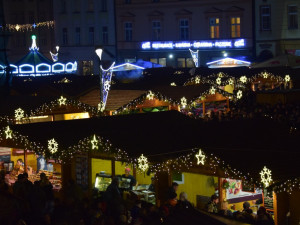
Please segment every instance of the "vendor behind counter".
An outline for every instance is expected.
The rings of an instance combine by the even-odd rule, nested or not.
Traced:
[[[122,175],[122,178],[125,178],[130,180],[130,185],[129,190],[131,190],[134,188],[132,187],[136,185],[136,183],[137,183],[135,178],[130,174],[131,170],[130,168],[126,168],[125,170],[125,174]]]

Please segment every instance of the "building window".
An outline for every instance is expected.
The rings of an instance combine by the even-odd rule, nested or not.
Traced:
[[[75,28],[75,43],[76,45],[80,45],[80,27],[76,27],[78,28]]]
[[[107,0],[101,0],[101,11],[106,12],[107,10]]]
[[[178,68],[185,68],[186,67],[185,58],[177,58],[177,64]]]
[[[89,43],[90,45],[94,45],[94,27],[89,27]]]
[[[163,66],[164,67],[166,67],[166,58],[159,58],[159,64]]]
[[[125,0],[125,4],[131,4],[131,0]]]
[[[157,64],[158,63],[158,59],[156,58],[150,58],[150,62]]]
[[[241,37],[241,32],[240,25],[241,25],[240,21],[240,17],[232,17],[231,20],[231,37],[233,38],[237,38]]]
[[[108,44],[108,27],[107,26],[103,26],[102,29],[102,40],[103,44]]]
[[[63,33],[62,31],[63,35],[63,45],[68,45],[68,33],[67,28],[63,28]]]
[[[219,38],[220,36],[220,32],[219,28],[220,22],[219,18],[210,18],[209,22],[210,24],[210,38],[214,39],[215,38]]]
[[[191,68],[193,68],[195,66],[194,62],[192,58],[186,58],[186,67]]]
[[[161,26],[160,21],[152,21],[152,26],[153,36],[153,40],[160,40]]]
[[[296,5],[288,5],[288,29],[298,29],[298,9]]]
[[[261,30],[265,31],[266,30],[271,30],[271,7],[269,6],[260,6],[260,22]]]
[[[130,22],[125,22],[125,41],[132,41],[132,23]]]
[[[93,73],[93,61],[82,61],[82,71],[83,75],[92,75]]]
[[[188,19],[180,19],[180,39],[183,40],[188,40],[189,38],[189,23]]]

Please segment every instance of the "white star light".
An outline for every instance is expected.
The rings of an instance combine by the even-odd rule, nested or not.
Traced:
[[[148,100],[153,100],[154,99],[154,95],[151,90],[150,92],[149,90],[149,92],[146,97],[147,97]]]
[[[291,80],[289,75],[286,75],[284,79],[286,83],[287,82],[291,82],[289,81]]]
[[[247,77],[246,76],[242,76],[241,75],[240,80],[242,83],[246,83],[247,81]]]
[[[223,77],[223,73],[221,72],[219,72],[218,75],[219,78],[222,78]]]
[[[185,108],[187,105],[187,99],[184,97],[182,97],[181,100],[181,104],[182,108]]]
[[[48,150],[53,154],[57,152],[58,148],[58,144],[55,140],[54,138],[50,140],[48,140]]]
[[[205,155],[201,150],[200,148],[198,154],[195,155],[195,156],[197,159],[197,165],[201,164],[204,165],[205,164],[205,160],[206,156]]]
[[[111,87],[110,82],[111,81],[105,81],[104,84],[104,89],[107,93],[110,89],[110,85]]]
[[[271,172],[271,170],[267,168],[266,169],[266,165],[260,173],[261,177],[261,182],[265,185],[263,186],[268,187],[272,181]]]
[[[24,118],[24,110],[23,110],[20,108],[19,108],[15,110],[15,118],[18,120],[22,120],[20,119]]]
[[[233,85],[234,83],[233,79],[229,79],[228,82],[229,85]]]
[[[172,86],[177,86],[175,82],[173,82],[169,85]]]
[[[211,95],[212,93],[212,95],[216,93],[216,89],[213,87],[211,87],[210,91],[209,91]]]
[[[98,141],[96,137],[96,135],[94,135],[92,141],[91,139],[92,149],[98,149]]]
[[[265,71],[262,75],[264,76],[262,77],[266,79],[267,77],[268,79],[269,74],[266,72]]]
[[[195,79],[195,83],[198,84],[200,83],[200,78],[197,76]]]
[[[66,101],[67,99],[62,96],[58,99],[58,100],[60,107],[62,105],[66,105]]]
[[[219,85],[221,85],[221,77],[219,77],[216,79],[216,83]]]
[[[144,155],[143,157],[143,153],[138,159],[138,168],[143,171],[145,172],[149,167],[148,160]]]
[[[12,139],[12,131],[9,126],[7,126],[5,131],[6,137],[6,139]]]
[[[237,93],[237,99],[241,99],[243,94],[242,95],[242,91],[240,89]]]

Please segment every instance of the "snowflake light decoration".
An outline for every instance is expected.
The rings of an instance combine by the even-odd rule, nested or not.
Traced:
[[[229,85],[233,85],[234,83],[233,79],[229,79],[228,82]]]
[[[148,160],[143,154],[138,158],[138,168],[143,171],[145,172],[149,167]]]
[[[286,75],[284,79],[286,83],[290,82],[290,80],[291,80],[289,75]]]
[[[221,72],[219,72],[218,75],[219,78],[222,78],[223,77],[223,73]]]
[[[237,99],[241,99],[243,95],[241,90],[240,89],[237,93]]]
[[[197,76],[195,79],[195,83],[198,84],[200,83],[200,78]]]
[[[96,137],[96,135],[94,135],[92,140],[91,141],[93,151],[94,149],[98,149],[98,141]]]
[[[58,148],[58,144],[55,140],[54,138],[50,140],[48,140],[48,150],[53,154],[57,152]]]
[[[12,131],[9,126],[7,126],[5,131],[6,139],[12,139]]]
[[[184,97],[182,97],[181,100],[181,104],[182,108],[185,108],[187,105],[187,99]]]
[[[205,164],[205,160],[206,156],[205,155],[202,151],[200,148],[198,154],[195,155],[195,156],[197,159],[197,165],[201,164],[204,165]]]
[[[268,187],[272,181],[271,172],[270,168],[269,170],[265,165],[263,169],[260,173],[261,177],[261,182],[265,185],[263,186]]]
[[[150,92],[149,90],[149,92],[146,97],[147,97],[148,100],[153,100],[154,99],[154,95],[151,90]]]
[[[246,76],[242,76],[241,75],[240,80],[242,83],[246,83],[247,81],[247,77]]]
[[[105,104],[102,102],[101,101],[98,105],[98,111],[103,112],[105,109]]]
[[[216,93],[216,89],[213,87],[211,87],[210,91],[209,91],[211,95],[212,93],[212,95]]]
[[[66,105],[66,101],[67,99],[62,96],[58,99],[58,100],[60,107],[62,105]]]
[[[20,119],[24,118],[24,110],[23,110],[20,108],[19,108],[15,110],[15,118],[18,120],[22,120]]]
[[[107,93],[110,89],[110,85],[111,87],[110,82],[111,81],[105,81],[104,84],[104,89]]]
[[[219,77],[216,79],[216,83],[219,85],[221,85],[221,77]]]
[[[263,77],[263,78],[267,79],[265,78],[268,78],[269,74],[266,72],[262,73]]]

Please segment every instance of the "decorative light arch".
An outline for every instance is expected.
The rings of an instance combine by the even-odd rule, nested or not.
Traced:
[[[36,72],[39,73],[50,73],[51,71],[51,66],[50,65],[45,63],[42,63],[36,66]],[[47,67],[47,70],[44,70],[40,68],[43,67]]]
[[[18,74],[19,72],[18,67],[12,64],[10,64],[10,67],[14,68],[15,70],[11,72],[14,74]]]
[[[4,74],[5,67],[1,65],[0,66],[0,74]]]
[[[70,62],[68,63],[67,63],[65,67],[65,71],[69,73],[72,72],[73,72],[74,64]]]
[[[52,65],[52,72],[56,73],[60,73],[65,71],[65,65],[61,63],[56,63]],[[60,68],[62,69],[56,69],[54,68],[58,66],[62,67]]]

